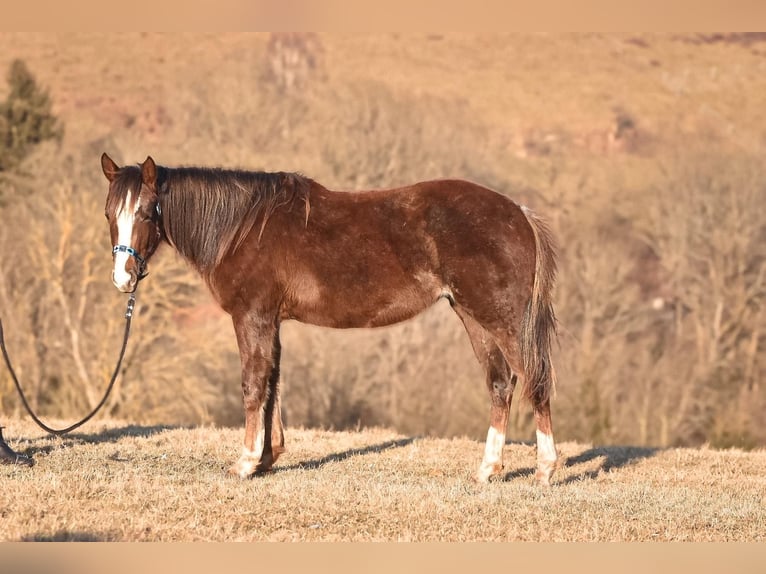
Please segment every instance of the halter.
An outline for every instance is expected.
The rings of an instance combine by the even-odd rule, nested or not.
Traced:
[[[144,276],[147,265],[145,258],[139,254],[136,250],[131,247],[123,245],[117,245],[113,247],[112,253],[115,254],[122,252],[126,253],[130,256],[134,257],[138,261],[139,265],[139,278]]]
[[[126,253],[130,256],[134,257],[139,263],[139,270],[138,277],[141,279],[146,276],[147,260],[133,248],[125,245],[117,245],[113,247],[112,253],[115,254],[122,252]],[[157,223],[156,230],[157,236],[159,240],[161,234],[160,227],[160,223],[162,212],[159,200],[155,203],[156,223]]]

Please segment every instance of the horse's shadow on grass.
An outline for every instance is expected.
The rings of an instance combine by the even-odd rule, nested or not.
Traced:
[[[106,429],[96,433],[88,433],[74,432],[63,435],[59,439],[69,444],[92,444],[115,443],[126,437],[134,437],[147,438],[168,430],[178,429],[187,427],[167,425],[142,426],[138,425],[128,425],[122,427]],[[45,436],[33,442],[45,444],[24,448],[24,454],[31,456],[48,454],[57,448],[56,443],[51,443],[52,435]]]
[[[559,463],[560,467],[568,468],[600,458],[604,458],[598,468],[571,475],[561,481],[556,481],[554,476],[553,483],[568,484],[585,480],[594,480],[602,473],[634,464],[639,461],[656,455],[662,449],[650,447],[635,447],[607,446],[591,448],[577,455],[568,457]],[[508,473],[502,479],[507,481],[522,477],[534,476],[536,468],[521,468]]]
[[[24,536],[19,540],[22,542],[99,542],[120,541],[118,534],[81,531],[60,530],[53,533],[35,533]],[[32,568],[25,568],[22,570],[9,569],[8,572],[21,572],[24,574],[35,574],[62,573],[61,568],[51,564],[51,568],[44,570],[36,570]],[[73,571],[68,570],[64,570],[65,573],[69,574]]]
[[[117,442],[122,439],[128,437],[135,437],[146,438],[169,430],[186,429],[194,428],[190,426],[187,427],[175,425],[157,425],[151,426],[127,425],[127,426],[111,429],[106,429],[97,433],[77,433],[66,436],[89,444],[110,443]]]
[[[409,437],[404,439],[392,440],[381,443],[358,448],[349,449],[345,451],[337,453],[333,453],[320,458],[299,462],[285,466],[279,466],[272,469],[269,473],[275,473],[293,470],[313,470],[318,469],[329,463],[343,461],[349,458],[374,453],[379,453],[392,448],[400,448],[408,445],[414,442],[419,437]]]
[[[604,459],[597,468],[568,476],[563,480],[554,482],[564,484],[595,479],[602,473],[634,464],[639,461],[656,455],[663,449],[651,447],[636,447],[607,446],[590,448],[577,455],[560,459],[559,468],[568,468],[600,458]],[[77,444],[92,444],[115,443],[127,437],[147,438],[165,431],[191,427],[172,425],[157,425],[151,426],[128,425],[117,428],[105,429],[97,433],[73,433],[65,435],[60,439]],[[315,470],[333,462],[340,462],[350,458],[375,453],[379,453],[392,448],[401,448],[414,442],[420,437],[408,437],[330,454],[316,459],[306,460],[284,466],[278,466],[270,470],[268,474],[296,470]],[[46,444],[24,448],[24,454],[31,456],[48,454],[58,447],[50,442],[51,437],[47,436],[33,442],[45,442]],[[526,467],[513,470],[503,475],[500,479],[506,481],[533,476],[537,470],[533,467]],[[533,447],[533,443],[520,442],[516,443]]]
[[[59,439],[71,444],[93,444],[116,443],[127,437],[134,437],[147,438],[165,431],[193,427],[188,427],[168,425],[142,426],[136,425],[129,425],[118,428],[105,429],[97,433],[72,433],[64,435]],[[269,473],[300,469],[307,470],[317,469],[329,463],[342,461],[354,456],[361,456],[372,453],[379,453],[391,448],[399,448],[412,443],[418,437],[410,437],[352,449],[337,453],[333,453],[321,458],[298,462],[290,465],[274,467]],[[34,442],[45,444],[25,448],[23,453],[29,456],[44,455],[49,453],[58,448],[56,444],[51,442],[52,436],[46,436]]]

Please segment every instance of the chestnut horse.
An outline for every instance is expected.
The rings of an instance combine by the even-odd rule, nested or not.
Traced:
[[[202,276],[216,301],[233,319],[241,359],[245,430],[243,452],[229,472],[243,478],[269,470],[284,449],[279,390],[280,324],[288,319],[334,328],[379,327],[408,319],[445,297],[464,324],[475,354],[484,369],[491,401],[490,422],[483,458],[475,478],[482,483],[503,470],[502,456],[512,395],[518,381],[533,409],[537,427],[537,481],[548,486],[557,460],[549,403],[555,377],[550,354],[556,328],[551,296],[555,273],[555,253],[549,229],[534,213],[496,192],[463,180],[428,181],[396,189],[356,192],[334,192],[296,173],[268,173],[193,167],[163,168],[148,157],[142,164],[120,167],[104,153],[100,161],[109,186],[105,209],[113,247],[113,283],[122,292],[133,292],[146,272],[146,264],[162,241],[170,244]]]

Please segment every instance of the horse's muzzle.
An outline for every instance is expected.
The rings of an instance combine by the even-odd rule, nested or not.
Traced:
[[[114,272],[112,272],[112,281],[116,288],[120,291],[124,293],[131,293],[135,291],[137,286],[138,281],[138,277],[135,271],[131,270],[128,274],[129,278],[125,281],[118,281]]]

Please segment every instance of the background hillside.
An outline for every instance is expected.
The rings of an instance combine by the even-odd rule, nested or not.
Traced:
[[[761,35],[309,35],[1,34],[0,73],[20,58],[50,94],[52,109],[64,126],[63,139],[40,144],[18,167],[0,173],[1,250],[0,309],[11,354],[40,411],[48,416],[72,418],[96,402],[118,352],[124,299],[111,286],[108,231],[102,215],[106,186],[97,161],[104,150],[121,163],[141,162],[148,154],[164,165],[194,164],[301,172],[335,189],[386,187],[437,177],[462,177],[488,185],[537,210],[550,221],[560,244],[560,269],[556,301],[560,321],[559,388],[553,407],[557,436],[596,444],[754,446],[766,444],[764,375],[766,251],[764,150],[766,145],[766,39]],[[482,437],[488,424],[488,403],[482,375],[458,320],[444,303],[404,325],[373,331],[331,331],[290,323],[283,327],[284,404],[287,425],[342,429],[384,425],[405,434]],[[239,360],[230,320],[215,308],[198,278],[167,248],[154,257],[149,278],[142,284],[131,346],[109,415],[143,424],[240,424]],[[533,432],[527,407],[513,408],[510,438],[527,439]],[[0,401],[4,414],[19,413],[19,403],[4,372],[0,378]]]

